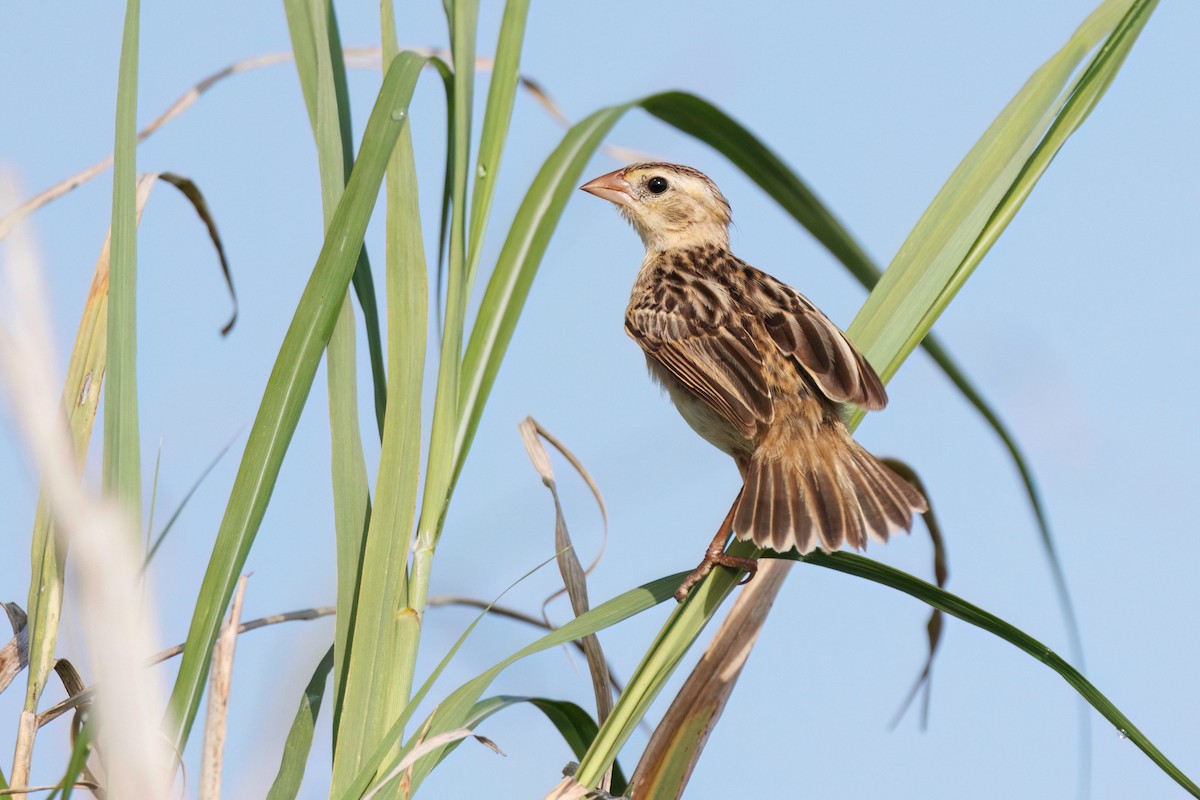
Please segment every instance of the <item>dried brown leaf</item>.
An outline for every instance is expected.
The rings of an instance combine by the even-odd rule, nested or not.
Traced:
[[[0,649],[0,694],[4,691],[12,681],[28,664],[28,632],[26,615],[23,609],[15,603],[1,603],[6,612],[14,634],[11,640]]]
[[[637,798],[681,798],[693,769],[726,705],[792,563],[772,559],[760,561],[756,576],[743,590],[654,732],[630,781],[630,795]]]
[[[233,599],[228,621],[221,631],[212,651],[212,663],[203,747],[199,795],[200,800],[219,800],[224,747],[227,727],[227,720],[233,664],[241,612],[248,578],[244,574],[239,580]]]
[[[584,479],[595,496],[600,507],[607,532],[607,512],[597,485],[577,458],[532,418],[528,417],[518,426],[527,452],[535,468],[552,495],[556,514],[555,533],[556,557],[574,613],[578,617],[590,609],[587,590],[587,576],[578,558],[567,528],[549,455],[541,441],[543,437],[563,454]],[[597,709],[597,719],[601,726],[612,710],[612,694],[608,679],[608,668],[597,635],[591,634],[581,639],[593,686]],[[607,790],[610,776],[606,774],[601,786]]]
[[[926,497],[929,509],[922,515],[933,546],[933,569],[936,585],[944,589],[948,578],[948,562],[944,539],[934,509],[932,499],[929,492],[917,473],[910,465],[896,458],[884,458],[882,462],[914,486]],[[923,687],[925,691],[922,700],[920,725],[922,729],[927,728],[931,688],[931,673],[936,653],[940,644],[943,627],[943,613],[935,608],[931,613],[927,625],[927,655],[925,664],[889,725],[892,730],[898,725]]]

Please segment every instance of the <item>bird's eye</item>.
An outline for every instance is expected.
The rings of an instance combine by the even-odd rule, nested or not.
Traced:
[[[653,194],[658,195],[663,193],[670,187],[666,179],[659,176],[656,176],[649,179],[647,183],[648,190]]]

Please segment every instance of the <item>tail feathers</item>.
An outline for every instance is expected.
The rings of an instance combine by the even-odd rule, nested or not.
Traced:
[[[918,491],[851,440],[831,458],[816,458],[806,464],[775,458],[757,458],[750,462],[744,489],[734,512],[733,525],[737,537],[778,552],[786,552],[795,547],[802,555],[818,548],[831,552],[846,544],[856,549],[865,549],[869,537],[885,543],[894,532],[911,529],[913,514],[927,511],[927,501]]]

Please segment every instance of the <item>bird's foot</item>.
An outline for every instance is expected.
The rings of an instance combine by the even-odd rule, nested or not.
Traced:
[[[757,572],[757,559],[739,557],[726,554],[721,547],[714,545],[708,549],[704,559],[697,568],[690,573],[681,584],[674,594],[675,599],[679,602],[683,602],[689,594],[691,589],[710,572],[714,566],[722,566],[748,573],[739,585],[749,582]]]

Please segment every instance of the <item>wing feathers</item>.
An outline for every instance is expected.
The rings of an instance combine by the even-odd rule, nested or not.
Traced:
[[[626,330],[648,354],[731,425],[743,438],[754,439],[759,423],[770,423],[774,417],[773,388],[783,376],[771,378],[761,348],[775,346],[818,390],[834,403],[851,402],[870,410],[883,408],[888,398],[874,370],[834,324],[794,289],[747,265],[726,252],[696,251],[664,253],[640,273],[626,316]]]

